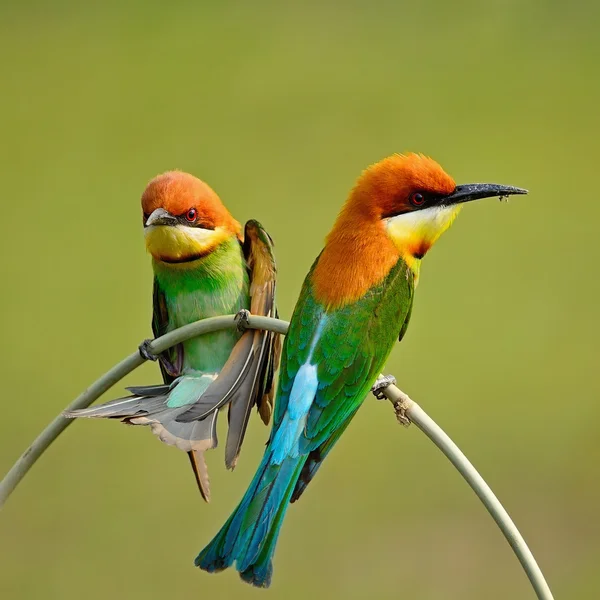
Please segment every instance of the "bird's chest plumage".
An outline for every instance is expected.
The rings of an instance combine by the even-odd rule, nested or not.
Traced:
[[[167,331],[175,329],[201,319],[235,313],[244,308],[249,308],[249,283],[245,261],[238,247],[217,258],[221,260],[199,264],[197,268],[188,270],[178,269],[167,274],[157,272],[157,277],[165,295],[168,317]],[[219,372],[240,336],[236,329],[227,329],[198,337],[184,342],[184,371]]]
[[[304,284],[300,299],[296,307],[284,345],[274,423],[283,427],[289,419],[296,420],[299,411],[303,420],[301,437],[291,435],[297,442],[294,452],[304,453],[313,450],[328,439],[332,432],[344,426],[358,408],[384,364],[394,344],[408,324],[413,294],[413,275],[406,263],[400,258],[383,281],[369,290],[359,299],[344,306],[327,309],[315,295],[312,280],[313,269]],[[288,439],[281,447],[287,450],[292,448]],[[288,433],[287,428],[278,439]],[[290,427],[292,434],[297,430]],[[308,400],[302,394],[308,394]]]
[[[241,282],[227,281],[215,291],[204,289],[185,289],[176,291],[173,295],[167,297],[167,304],[169,315],[169,331],[201,319],[228,314],[239,306],[242,294]]]

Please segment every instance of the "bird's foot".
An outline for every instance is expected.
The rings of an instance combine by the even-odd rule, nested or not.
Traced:
[[[391,375],[381,375],[375,382],[372,387],[371,391],[378,400],[383,400],[387,399],[382,391],[390,385],[395,385],[397,382],[395,377]]]
[[[242,309],[235,315],[234,320],[237,324],[237,329],[239,332],[243,332],[248,329],[249,323],[249,318],[252,314],[246,309]]]
[[[410,418],[406,413],[413,403],[407,394],[396,388],[389,396],[384,395],[384,390],[391,385],[396,385],[396,379],[390,375],[381,375],[374,384],[371,389],[376,398],[380,400],[389,399],[393,406],[397,421],[402,425],[407,426],[411,424]]]
[[[153,341],[152,339],[146,339],[138,346],[139,353],[144,360],[157,361],[159,356],[155,354],[150,350],[150,346]]]

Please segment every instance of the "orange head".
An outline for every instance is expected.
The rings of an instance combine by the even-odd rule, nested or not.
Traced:
[[[317,295],[327,306],[340,306],[357,299],[373,285],[381,281],[401,256],[410,267],[417,279],[420,261],[433,244],[452,223],[463,203],[480,198],[527,193],[524,189],[494,184],[470,184],[457,186],[452,178],[432,159],[420,154],[409,153],[405,155],[392,155],[366,169],[358,180],[327,239],[325,247],[314,274]]]
[[[241,230],[240,225],[227,210],[216,193],[204,182],[188,173],[177,171],[172,171],[161,174],[150,181],[141,198],[146,244],[147,248],[155,259],[163,262],[179,264],[191,262],[202,258],[211,252],[224,241],[232,237],[239,237]]]
[[[487,197],[527,193],[523,189],[493,184],[480,184],[456,185],[454,180],[432,159],[420,154],[409,153],[405,155],[393,155],[367,168],[360,177],[347,202],[330,237],[336,238],[335,232],[342,228],[359,227],[368,223],[377,225],[381,231],[385,231],[402,255],[420,259],[440,236],[451,224],[464,202]]]
[[[349,198],[347,205],[379,219],[402,213],[418,210],[424,206],[425,195],[436,196],[450,195],[454,190],[456,185],[453,179],[431,158],[418,154],[411,153],[406,155],[392,155],[369,167],[363,172]]]

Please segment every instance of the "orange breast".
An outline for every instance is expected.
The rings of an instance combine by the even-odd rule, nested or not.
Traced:
[[[382,282],[400,257],[400,253],[386,233],[382,222],[365,221],[354,215],[341,215],[327,239],[326,246],[313,273],[313,284],[317,300],[331,310],[340,308],[356,301],[374,286]]]

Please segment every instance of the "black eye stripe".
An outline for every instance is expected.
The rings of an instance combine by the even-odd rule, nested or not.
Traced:
[[[179,223],[187,227],[196,227],[209,230],[214,230],[215,226],[212,224],[202,220],[203,219],[199,219],[194,222],[191,222],[186,218],[187,212],[182,215],[176,217]]]
[[[382,219],[390,218],[419,210],[440,204],[445,195],[419,190],[412,192],[407,198],[404,194],[395,199],[399,207],[381,215]],[[417,197],[415,203],[415,195]],[[419,200],[418,196],[422,196]]]

